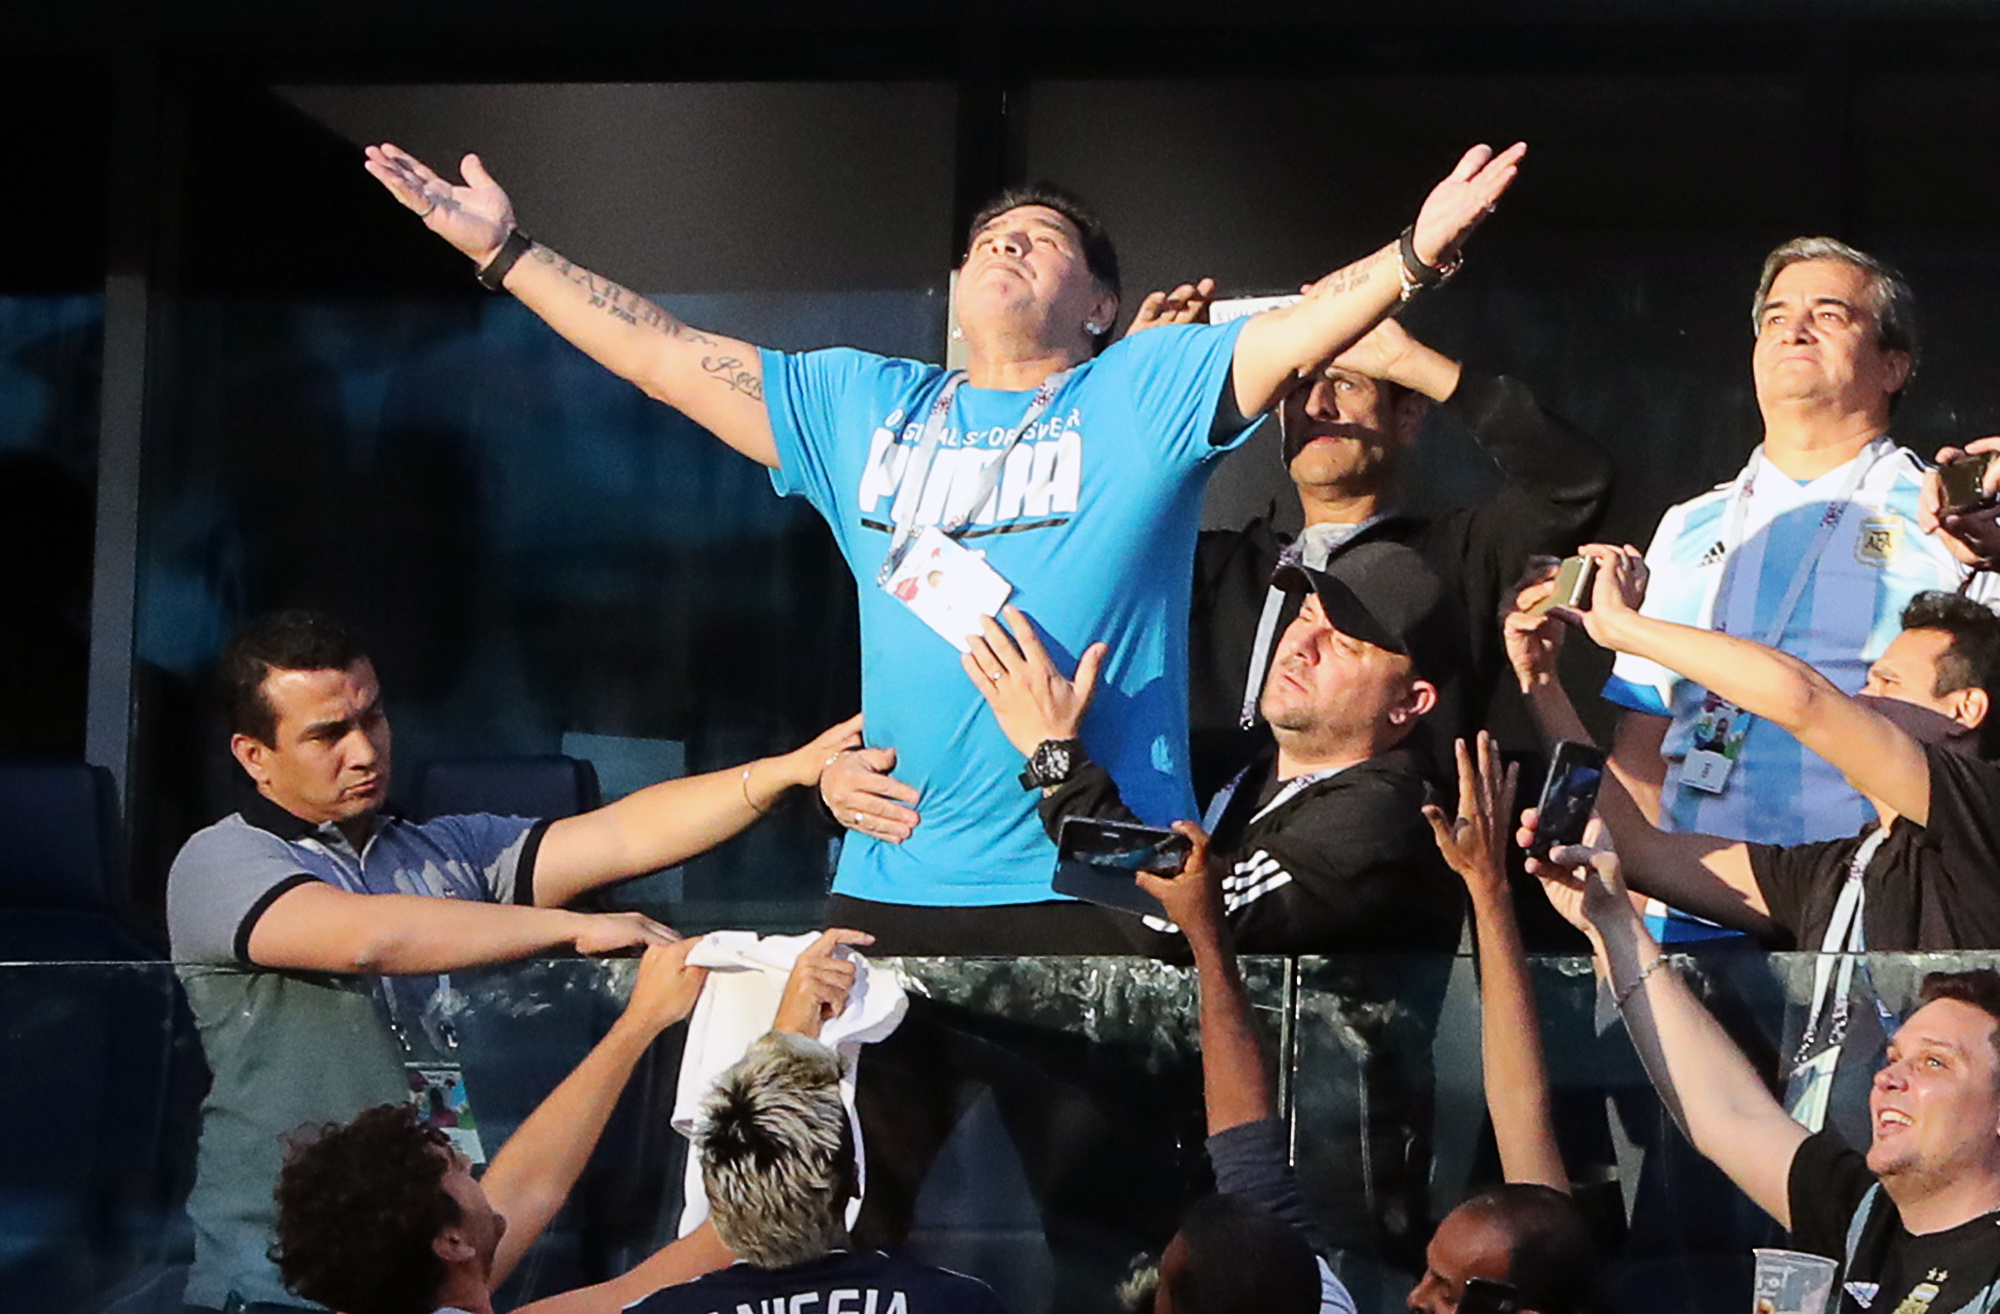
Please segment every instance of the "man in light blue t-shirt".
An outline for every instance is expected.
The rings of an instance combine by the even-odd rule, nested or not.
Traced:
[[[1186,758],[1186,615],[1197,509],[1208,470],[1301,374],[1322,365],[1419,289],[1439,284],[1456,264],[1458,246],[1510,183],[1525,148],[1472,149],[1433,191],[1403,238],[1322,279],[1301,302],[1230,326],[1164,329],[1106,347],[1120,306],[1116,255],[1102,227],[1071,197],[1049,188],[1006,194],[975,220],[954,295],[968,360],[964,372],[842,348],[787,355],[698,330],[522,235],[506,195],[472,155],[463,160],[464,186],[453,186],[397,147],[369,147],[368,170],[479,268],[482,283],[511,292],[583,351],[769,469],[778,492],[807,497],[826,519],[859,584],[867,749],[834,765],[844,781],[827,795],[852,834],[839,862],[832,919],[876,933],[881,952],[1085,952],[1121,948],[1121,935],[1092,909],[1058,900],[1049,889],[1054,853],[1018,780],[1023,765],[959,670],[961,637],[998,606],[990,585],[1039,619],[1051,650],[1071,662],[1094,640],[1113,651],[1083,741],[1127,786],[1133,808],[1156,823],[1194,815]],[[935,626],[919,618],[928,598],[957,604],[956,619]],[[949,567],[898,576],[892,568],[934,553]]]

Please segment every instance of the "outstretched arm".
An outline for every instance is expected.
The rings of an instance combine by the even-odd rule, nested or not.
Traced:
[[[1267,411],[1297,378],[1305,377],[1352,344],[1398,306],[1401,288],[1398,244],[1394,242],[1312,284],[1301,302],[1252,317],[1236,340],[1232,376],[1237,410],[1246,417]],[[1430,192],[1416,220],[1413,243],[1417,259],[1434,268],[1447,263],[1512,182],[1527,147],[1519,142],[1499,154],[1482,145],[1468,150],[1451,174]]]
[[[497,1248],[490,1277],[492,1288],[502,1283],[560,1209],[597,1144],[611,1112],[637,1064],[659,1033],[689,1015],[707,972],[685,962],[696,940],[685,940],[671,946],[646,952],[624,1012],[586,1057],[525,1120],[495,1156],[481,1183],[490,1201],[508,1224]]]
[[[344,973],[432,973],[516,960],[562,946],[597,955],[628,948],[670,944],[679,938],[673,930],[637,913],[589,913],[413,895],[352,893],[318,880],[307,880],[281,893],[260,915],[247,936],[247,957],[258,968]]]
[[[545,834],[534,864],[536,904],[554,908],[602,885],[670,866],[713,848],[743,831],[769,810],[788,788],[815,786],[829,760],[860,741],[862,719],[858,715],[836,725],[792,752],[704,775],[661,782],[591,812],[553,822]]]
[[[1600,563],[1590,610],[1564,614],[1605,647],[1653,660],[1794,735],[1804,746],[1835,766],[1859,792],[1922,825],[1928,820],[1930,797],[1928,760],[1921,744],[1886,717],[1843,693],[1807,663],[1794,656],[1741,637],[1644,616],[1627,602],[1625,591],[1632,577],[1645,568],[1635,552],[1597,544],[1582,549]]]
[[[1442,854],[1467,887],[1474,919],[1479,968],[1483,1083],[1505,1181],[1544,1184],[1566,1192],[1570,1185],[1555,1139],[1546,1070],[1531,980],[1513,909],[1505,862],[1512,805],[1518,781],[1518,765],[1501,770],[1498,746],[1481,730],[1473,753],[1462,739],[1455,743],[1460,797],[1454,819],[1433,803],[1423,808]]]
[[[1557,850],[1548,862],[1529,861],[1557,908],[1590,937],[1639,1056],[1662,1099],[1695,1146],[1780,1224],[1790,1226],[1788,1179],[1793,1156],[1809,1132],[1787,1116],[1753,1068],[1706,1009],[1690,993],[1647,932],[1623,885],[1616,855],[1596,842]]]
[[[1197,971],[1200,999],[1200,1034],[1208,1135],[1212,1136],[1238,1126],[1275,1117],[1276,1104],[1261,1045],[1254,1027],[1250,1003],[1224,921],[1219,870],[1212,872],[1208,837],[1197,825],[1183,821],[1173,827],[1193,842],[1180,873],[1170,878],[1141,872],[1134,877],[1140,886],[1160,900],[1170,918],[1186,935]]]
[[[763,395],[761,358],[755,345],[694,329],[638,294],[580,267],[537,242],[507,272],[502,285],[575,346],[649,396],[679,410],[733,448],[769,468],[778,465],[777,451]],[[366,169],[431,229],[483,270],[517,228],[510,200],[474,154],[462,159],[463,185],[454,185],[392,143],[366,147]]]
[[[1606,772],[1597,802],[1599,813],[1625,860],[1625,871],[1631,887],[1672,906],[1766,939],[1780,933],[1755,876],[1747,844],[1701,834],[1662,831],[1634,798],[1616,772]],[[1553,591],[1553,580],[1543,580],[1519,590],[1513,609],[1502,619],[1504,643],[1520,687],[1546,744],[1564,740],[1587,743],[1592,740],[1555,672],[1566,624],[1558,615],[1532,610]],[[1625,577],[1634,604],[1643,597],[1643,560],[1636,572]]]

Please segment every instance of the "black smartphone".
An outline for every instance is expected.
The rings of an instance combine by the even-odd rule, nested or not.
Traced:
[[[1557,606],[1578,610],[1589,610],[1597,565],[1596,559],[1579,555],[1563,559],[1557,569],[1553,593],[1530,609],[1532,614],[1540,615]]]
[[[1169,876],[1179,871],[1191,847],[1191,842],[1178,832],[1144,825],[1071,816],[1064,818],[1058,833],[1058,861],[1052,888],[1058,893],[1144,916],[1167,918],[1159,901],[1138,887],[1133,878],[1140,871]]]
[[[1552,848],[1581,842],[1599,792],[1606,761],[1605,751],[1587,743],[1560,741],[1555,747],[1537,806],[1537,823],[1531,855],[1544,859]]]
[[[1457,1307],[1458,1314],[1517,1314],[1519,1306],[1517,1289],[1508,1283],[1476,1277],[1466,1279]]]
[[[1947,513],[1963,513],[1992,505],[1995,499],[1987,494],[1984,487],[1985,475],[1994,458],[1994,453],[1967,454],[1939,468],[1942,510]]]

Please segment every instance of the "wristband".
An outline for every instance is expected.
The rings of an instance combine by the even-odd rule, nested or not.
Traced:
[[[1462,255],[1454,253],[1439,266],[1426,265],[1416,252],[1414,245],[1414,224],[1403,230],[1398,239],[1400,300],[1408,303],[1418,292],[1441,287],[1462,267]]]
[[[534,245],[533,240],[517,227],[511,230],[493,258],[479,270],[476,277],[479,283],[489,291],[498,292],[503,290],[504,278],[521,257]]]
[[[1657,971],[1668,965],[1666,955],[1657,952],[1654,958],[1635,979],[1623,988],[1614,992],[1614,1004],[1621,1012],[1632,996],[1643,988],[1648,978]]]

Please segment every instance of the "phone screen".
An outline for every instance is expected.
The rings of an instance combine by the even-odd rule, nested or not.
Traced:
[[[1179,871],[1192,843],[1178,832],[1136,824],[1067,816],[1059,830],[1057,870],[1051,886],[1056,892],[1137,914],[1165,918],[1165,912],[1159,901],[1136,885],[1132,877],[1140,871],[1169,876]]]
[[[1605,767],[1606,753],[1592,745],[1564,740],[1556,745],[1539,800],[1533,855],[1544,858],[1553,847],[1580,843],[1596,802]]]

